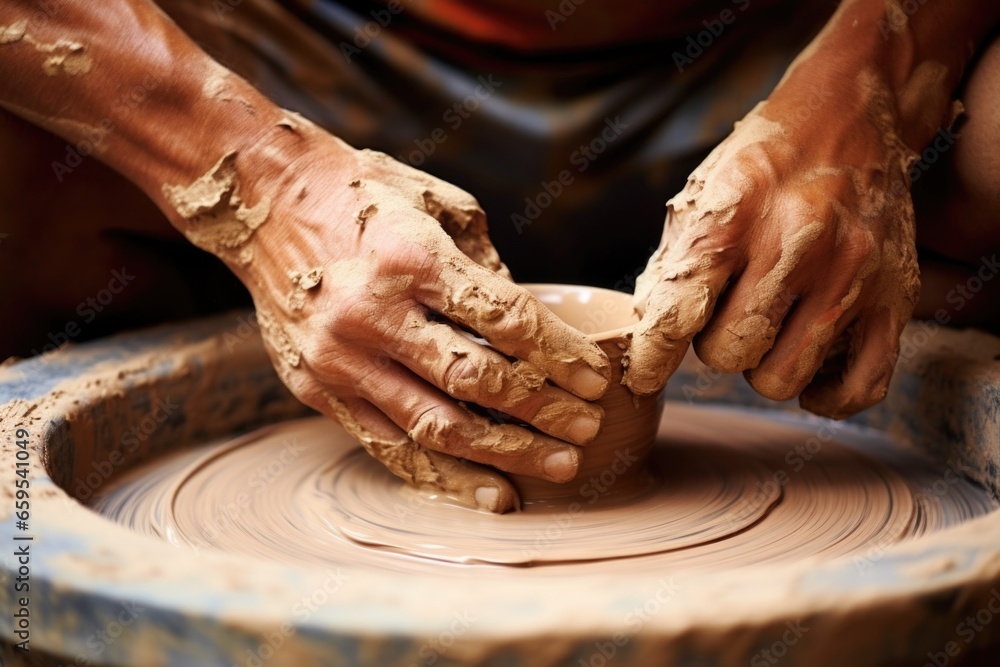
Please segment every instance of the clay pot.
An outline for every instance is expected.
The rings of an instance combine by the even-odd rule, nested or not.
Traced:
[[[611,385],[598,403],[605,410],[605,420],[597,438],[583,448],[583,458],[576,478],[563,485],[518,475],[509,476],[521,496],[522,505],[543,504],[567,504],[577,501],[588,507],[609,502],[625,502],[647,489],[651,481],[647,467],[649,454],[655,440],[663,406],[658,395],[637,398],[621,381],[623,372],[621,363],[625,348],[627,328],[638,321],[631,304],[631,296],[625,293],[593,287],[550,284],[529,284],[524,286],[564,321],[590,336],[609,357],[612,367]]]

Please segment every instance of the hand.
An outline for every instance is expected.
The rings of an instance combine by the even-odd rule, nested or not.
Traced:
[[[512,283],[487,235],[485,215],[472,196],[457,188],[375,152],[355,150],[301,119],[290,119],[288,129],[304,137],[295,150],[298,157],[277,175],[245,160],[240,173],[253,174],[253,198],[232,192],[228,206],[245,221],[267,216],[247,242],[210,247],[235,267],[252,292],[265,344],[282,379],[300,400],[336,420],[388,469],[406,481],[482,510],[507,511],[519,500],[511,484],[496,471],[471,462],[561,483],[576,475],[580,446],[596,437],[604,412],[590,401],[605,392],[611,374],[608,359],[589,338],[560,321],[528,292]],[[466,404],[501,412],[534,427],[496,423]],[[480,345],[442,319],[482,335],[493,348]],[[177,208],[178,194],[199,190],[193,185],[183,192],[165,191]],[[221,162],[210,182],[227,181]],[[188,220],[191,230],[205,223]]]
[[[801,406],[815,413],[841,419],[884,398],[899,349],[899,335],[912,312],[919,290],[914,223],[907,171],[915,156],[900,140],[888,98],[874,83],[859,102],[835,101],[819,105],[809,99],[817,94],[803,87],[784,86],[755,108],[691,175],[683,191],[670,200],[661,244],[637,282],[635,301],[642,318],[633,333],[624,382],[636,393],[647,394],[659,390],[678,366],[693,336],[698,357],[714,370],[743,373],[759,394],[780,401],[801,394]]]

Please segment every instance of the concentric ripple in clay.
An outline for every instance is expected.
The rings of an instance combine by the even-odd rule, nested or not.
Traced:
[[[273,426],[230,441],[201,446],[152,463],[118,480],[92,503],[95,510],[139,532],[159,536],[174,544],[221,549],[277,561],[326,565],[356,563],[407,572],[507,572],[515,565],[520,576],[577,572],[732,568],[756,563],[794,560],[816,555],[836,557],[883,547],[990,512],[995,506],[984,491],[943,469],[899,452],[878,435],[824,421],[739,410],[668,404],[647,483],[625,503],[601,501],[616,496],[613,470],[594,480],[577,479],[575,499],[558,509],[537,506],[501,516],[479,513],[419,496],[370,458],[339,427],[320,417]]]

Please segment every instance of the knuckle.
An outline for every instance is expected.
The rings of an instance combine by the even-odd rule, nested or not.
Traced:
[[[323,382],[335,384],[341,386],[378,369],[381,362],[372,358],[341,337],[313,334],[303,346],[302,357],[306,361],[309,372]]]
[[[845,389],[839,393],[842,394],[833,400],[828,401],[827,416],[834,419],[844,419],[872,406],[882,400],[886,394],[887,386],[885,387],[873,387],[858,391],[852,391]]]
[[[878,379],[872,384],[860,399],[860,403],[857,411],[863,410],[879,403],[887,396],[891,382],[892,372],[890,371]]]
[[[377,321],[373,316],[373,305],[370,298],[364,291],[357,289],[344,289],[337,292],[336,298],[328,301],[322,311],[315,315],[316,325],[321,334],[341,336],[347,336],[355,332],[365,332],[370,322]]]
[[[677,341],[682,340],[687,341],[703,328],[711,317],[715,303],[715,295],[708,285],[683,281],[672,281],[668,279],[660,283],[650,299],[654,319],[652,327],[666,339]]]
[[[521,288],[516,288],[508,307],[502,309],[491,327],[492,337],[498,340],[511,341],[520,341],[528,337],[529,333],[537,319],[538,304],[529,292]]]
[[[703,335],[696,338],[696,348],[700,357],[704,353],[711,361],[710,366],[719,371],[726,372],[741,372],[757,366],[763,356],[773,346],[776,330],[768,318],[760,314],[751,314],[736,322],[713,322]]]
[[[467,355],[459,355],[453,354],[452,359],[443,372],[441,379],[441,385],[448,393],[454,396],[469,396],[479,384],[482,374],[480,367]]]
[[[485,223],[485,214],[478,202],[471,194],[452,184],[436,180],[431,187],[422,191],[423,207],[427,214],[438,221],[449,235],[453,237],[459,235],[467,229],[471,223]]]
[[[409,437],[416,442],[432,449],[439,451],[447,452],[453,445],[452,438],[455,428],[450,411],[440,404],[434,404],[425,407],[411,415],[408,421],[407,430]]]
[[[810,387],[802,394],[801,403],[802,407],[816,414],[833,419],[844,419],[873,406],[882,401],[887,395],[893,370],[881,370],[877,376],[856,374],[845,382],[826,383],[815,388]]]
[[[736,155],[735,161],[739,168],[739,172],[749,178],[751,182],[759,189],[766,188],[771,184],[778,181],[780,177],[780,167],[768,142],[755,142],[742,147]]]
[[[300,369],[295,370],[282,376],[283,381],[291,393],[304,404],[323,413],[327,406],[326,395],[316,378],[308,371]]]
[[[853,267],[860,268],[874,259],[877,252],[876,243],[870,231],[858,225],[848,225],[842,231],[841,245],[843,258]]]
[[[419,243],[403,237],[392,236],[380,242],[379,250],[374,256],[377,266],[376,276],[399,277],[434,274],[434,269],[440,267],[433,253]]]
[[[737,358],[728,347],[727,342],[723,340],[723,334],[718,330],[713,328],[710,332],[697,336],[694,340],[694,349],[699,359],[712,370],[723,372],[738,372],[745,369],[740,368]]]
[[[792,191],[780,195],[778,208],[781,212],[781,217],[789,229],[797,229],[810,224],[822,218],[822,211],[810,197],[798,191]]]

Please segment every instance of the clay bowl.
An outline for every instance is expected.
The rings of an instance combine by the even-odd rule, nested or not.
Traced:
[[[547,284],[523,285],[562,320],[591,337],[609,357],[612,369],[611,383],[605,395],[597,402],[605,412],[603,426],[596,439],[583,448],[583,456],[576,479],[563,485],[520,475],[509,476],[520,494],[522,505],[543,504],[557,505],[584,498],[597,498],[599,504],[626,502],[650,486],[651,480],[647,467],[649,453],[655,441],[663,406],[658,395],[637,397],[622,384],[622,359],[626,346],[626,330],[638,321],[628,294],[601,288],[571,285]]]

